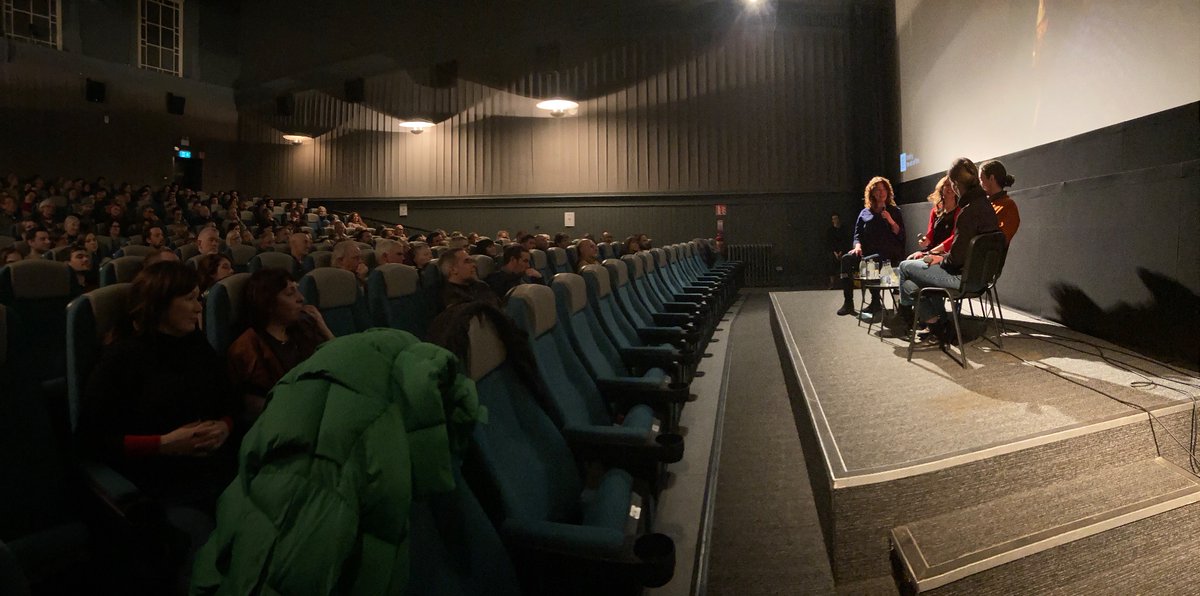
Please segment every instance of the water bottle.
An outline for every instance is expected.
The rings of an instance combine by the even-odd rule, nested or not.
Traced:
[[[883,264],[880,275],[881,282],[885,285],[891,285],[891,279],[893,275],[893,270],[889,262]]]
[[[867,275],[868,265],[867,261],[861,259],[859,269],[859,279],[867,279]]]

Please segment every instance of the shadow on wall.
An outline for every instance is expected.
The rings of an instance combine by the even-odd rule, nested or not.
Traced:
[[[1134,305],[1122,302],[1106,312],[1076,285],[1057,284],[1050,290],[1057,303],[1058,321],[1071,328],[1193,370],[1200,368],[1200,296],[1170,277],[1139,267],[1138,275],[1152,295],[1151,302]]]

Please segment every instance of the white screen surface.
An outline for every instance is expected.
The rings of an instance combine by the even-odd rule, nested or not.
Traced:
[[[943,171],[960,155],[982,161],[1200,100],[1200,0],[896,0],[901,116],[902,181]]]

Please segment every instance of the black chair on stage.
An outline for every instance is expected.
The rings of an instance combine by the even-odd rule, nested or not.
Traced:
[[[976,236],[970,243],[967,260],[962,270],[959,288],[924,287],[920,289],[917,297],[918,301],[928,295],[939,295],[951,301],[950,312],[960,352],[961,360],[957,358],[943,345],[942,350],[965,369],[967,365],[967,358],[958,315],[963,300],[969,300],[987,296],[998,278],[1006,256],[1006,243],[1004,233],[997,231]],[[1001,332],[996,315],[997,300],[990,311],[985,308],[982,314],[985,324],[984,337],[986,337],[986,324],[989,319],[997,320],[997,341]],[[907,359],[911,361],[916,335],[916,327],[919,317],[914,317],[913,327],[910,334]]]

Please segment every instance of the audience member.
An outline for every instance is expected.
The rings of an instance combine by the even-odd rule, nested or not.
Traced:
[[[0,249],[0,267],[22,260],[22,257],[19,251],[14,247],[11,246]]]
[[[507,230],[499,230],[496,235],[496,242],[501,243],[509,242],[511,241],[509,233]]]
[[[855,222],[852,249],[843,256],[841,264],[841,276],[844,302],[836,313],[840,316],[857,314],[853,302],[853,273],[858,270],[860,262],[864,257],[890,261],[894,265],[898,265],[904,256],[904,233],[902,213],[896,205],[891,184],[886,178],[877,176],[870,180],[864,191],[864,207]],[[871,301],[866,312],[876,314],[883,311],[879,288],[871,288]]]
[[[177,262],[180,260],[177,254],[169,248],[165,247],[159,247],[158,249],[145,257],[142,264],[143,268],[147,267],[155,263],[165,261],[173,261]]]
[[[362,250],[355,241],[345,240],[336,244],[333,248],[331,258],[332,266],[349,271],[355,274],[360,284],[365,284],[368,272],[366,264],[362,261]]]
[[[28,259],[43,258],[44,254],[52,248],[52,244],[49,232],[40,225],[26,231],[23,236],[29,248],[29,252],[25,258]]]
[[[241,228],[237,224],[233,224],[225,235],[225,243],[227,248],[233,246],[242,244]]]
[[[614,236],[608,231],[606,230],[601,233],[601,241],[605,243],[610,243],[614,241]]]
[[[1008,174],[1005,167],[1000,161],[992,160],[983,163],[980,167],[979,176],[981,187],[987,195],[989,201],[997,217],[999,228],[1006,236],[1006,245],[1010,245],[1020,225],[1020,215],[1016,204],[1008,195],[1006,188],[1015,183],[1014,177]]]
[[[486,282],[492,289],[496,296],[506,299],[508,293],[512,288],[525,283],[532,283],[545,284],[541,274],[530,265],[530,252],[521,244],[514,244],[505,248],[503,252],[503,263],[500,268],[487,277]]]
[[[571,238],[569,234],[563,233],[559,233],[555,235],[553,242],[554,246],[565,250],[567,248],[571,245]]]
[[[451,248],[439,258],[438,266],[442,274],[443,282],[440,296],[442,309],[464,303],[482,301],[494,306],[499,307],[499,299],[488,284],[480,281],[477,276],[477,268],[475,260],[462,248]]]
[[[83,449],[128,477],[141,491],[164,505],[190,507],[212,515],[216,498],[233,475],[236,447],[228,442],[237,408],[222,362],[199,330],[201,310],[197,273],[181,263],[161,262],[139,272],[130,289],[128,323],[119,329],[121,340],[106,348],[87,385],[82,403],[78,435]]]
[[[383,240],[376,245],[375,250],[377,262],[378,265],[389,264],[403,264],[405,261],[405,249],[403,244],[394,240]]]
[[[624,244],[625,246],[623,254],[635,254],[641,250],[641,244],[637,236],[630,236],[625,239]]]
[[[144,228],[144,241],[146,245],[155,248],[163,248],[167,246],[167,239],[165,230],[161,225],[155,224],[151,224],[146,228]]]
[[[411,242],[405,260],[405,264],[412,266],[419,270],[423,270],[433,258],[432,251],[430,247],[423,242]]]
[[[215,227],[209,226],[202,229],[197,235],[197,247],[200,255],[213,255],[220,253],[220,244],[219,233]]]
[[[199,256],[197,260],[197,270],[199,274],[198,284],[202,296],[206,296],[210,288],[218,282],[228,277],[234,273],[232,261],[227,255],[218,253]]]
[[[598,257],[598,248],[595,242],[589,239],[582,239],[577,246],[577,250],[576,273],[587,265],[600,264]]]
[[[82,243],[76,243],[70,249],[70,258],[67,264],[74,274],[74,280],[80,291],[88,292],[98,287],[98,277],[92,265],[91,254],[88,248]]]
[[[319,310],[314,305],[306,305],[295,280],[286,271],[268,268],[259,270],[248,279],[243,300],[248,328],[230,345],[227,356],[229,376],[236,393],[242,395],[245,415],[252,420],[263,410],[270,390],[284,375],[299,363],[311,356],[319,343],[334,338]]]
[[[534,248],[544,251],[548,250],[550,246],[550,236],[547,234],[538,234],[533,237],[534,239]]]
[[[288,240],[289,254],[299,267],[303,264],[311,249],[312,240],[306,234],[298,233],[290,236]]]
[[[835,287],[841,259],[848,247],[850,241],[845,229],[842,225],[840,215],[836,213],[831,213],[831,225],[827,229],[825,238],[827,254],[832,256],[832,258],[825,257],[826,269],[829,280],[829,290]]]
[[[63,231],[63,236],[68,244],[73,244],[81,240],[80,236],[81,232],[81,221],[79,217],[75,215],[68,215],[63,221],[62,227]]]

